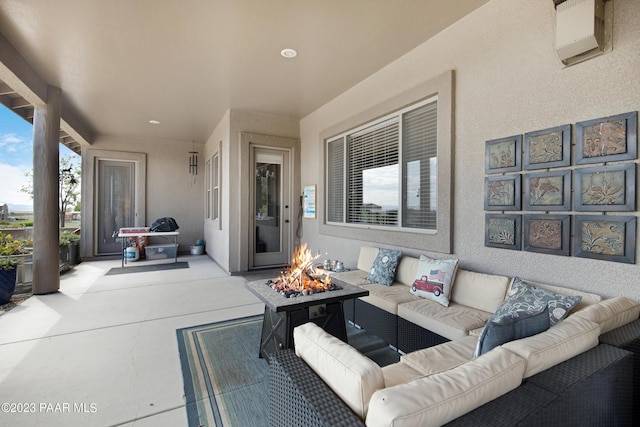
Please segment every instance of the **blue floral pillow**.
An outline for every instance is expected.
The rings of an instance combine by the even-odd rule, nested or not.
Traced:
[[[388,286],[392,285],[394,281],[399,260],[402,254],[402,252],[398,250],[393,250],[380,248],[369,273],[366,279],[370,281]]]
[[[523,281],[519,277],[515,277],[512,286],[504,301],[511,301],[521,306],[531,306],[539,304],[547,304],[549,309],[550,326],[554,325],[568,316],[570,311],[582,300],[582,296],[568,296],[556,293],[533,286]]]

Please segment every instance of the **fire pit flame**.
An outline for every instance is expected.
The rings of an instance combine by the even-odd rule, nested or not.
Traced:
[[[305,243],[294,252],[291,265],[274,281],[270,281],[271,288],[279,292],[286,297],[293,297],[301,295],[305,295],[337,289],[331,282],[329,275],[318,271],[313,266],[314,262],[320,255],[313,256],[310,249],[307,248]]]

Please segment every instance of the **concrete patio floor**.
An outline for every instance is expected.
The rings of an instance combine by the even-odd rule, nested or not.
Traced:
[[[110,268],[120,266],[120,260],[83,262],[61,277],[60,292],[50,295],[34,296],[0,317],[0,426],[187,426],[183,384],[175,330],[180,328],[262,313],[265,306],[244,288],[245,278],[238,276],[228,276],[206,256],[185,256],[178,259],[189,262],[191,268],[104,276]]]

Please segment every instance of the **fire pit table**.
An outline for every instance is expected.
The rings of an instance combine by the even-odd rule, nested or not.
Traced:
[[[337,289],[310,294],[287,298],[278,291],[271,288],[267,281],[263,280],[248,282],[245,286],[265,304],[265,309],[259,353],[259,357],[269,360],[269,355],[278,351],[294,347],[293,340],[293,329],[298,326],[310,321],[315,323],[329,333],[347,343],[346,329],[343,306],[343,301],[369,295],[369,291],[332,278]]]

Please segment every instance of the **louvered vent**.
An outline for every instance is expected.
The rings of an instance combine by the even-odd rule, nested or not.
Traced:
[[[556,12],[556,50],[562,62],[566,65],[581,61],[596,54],[603,52],[605,32],[605,13],[604,0],[568,0],[557,5]]]

